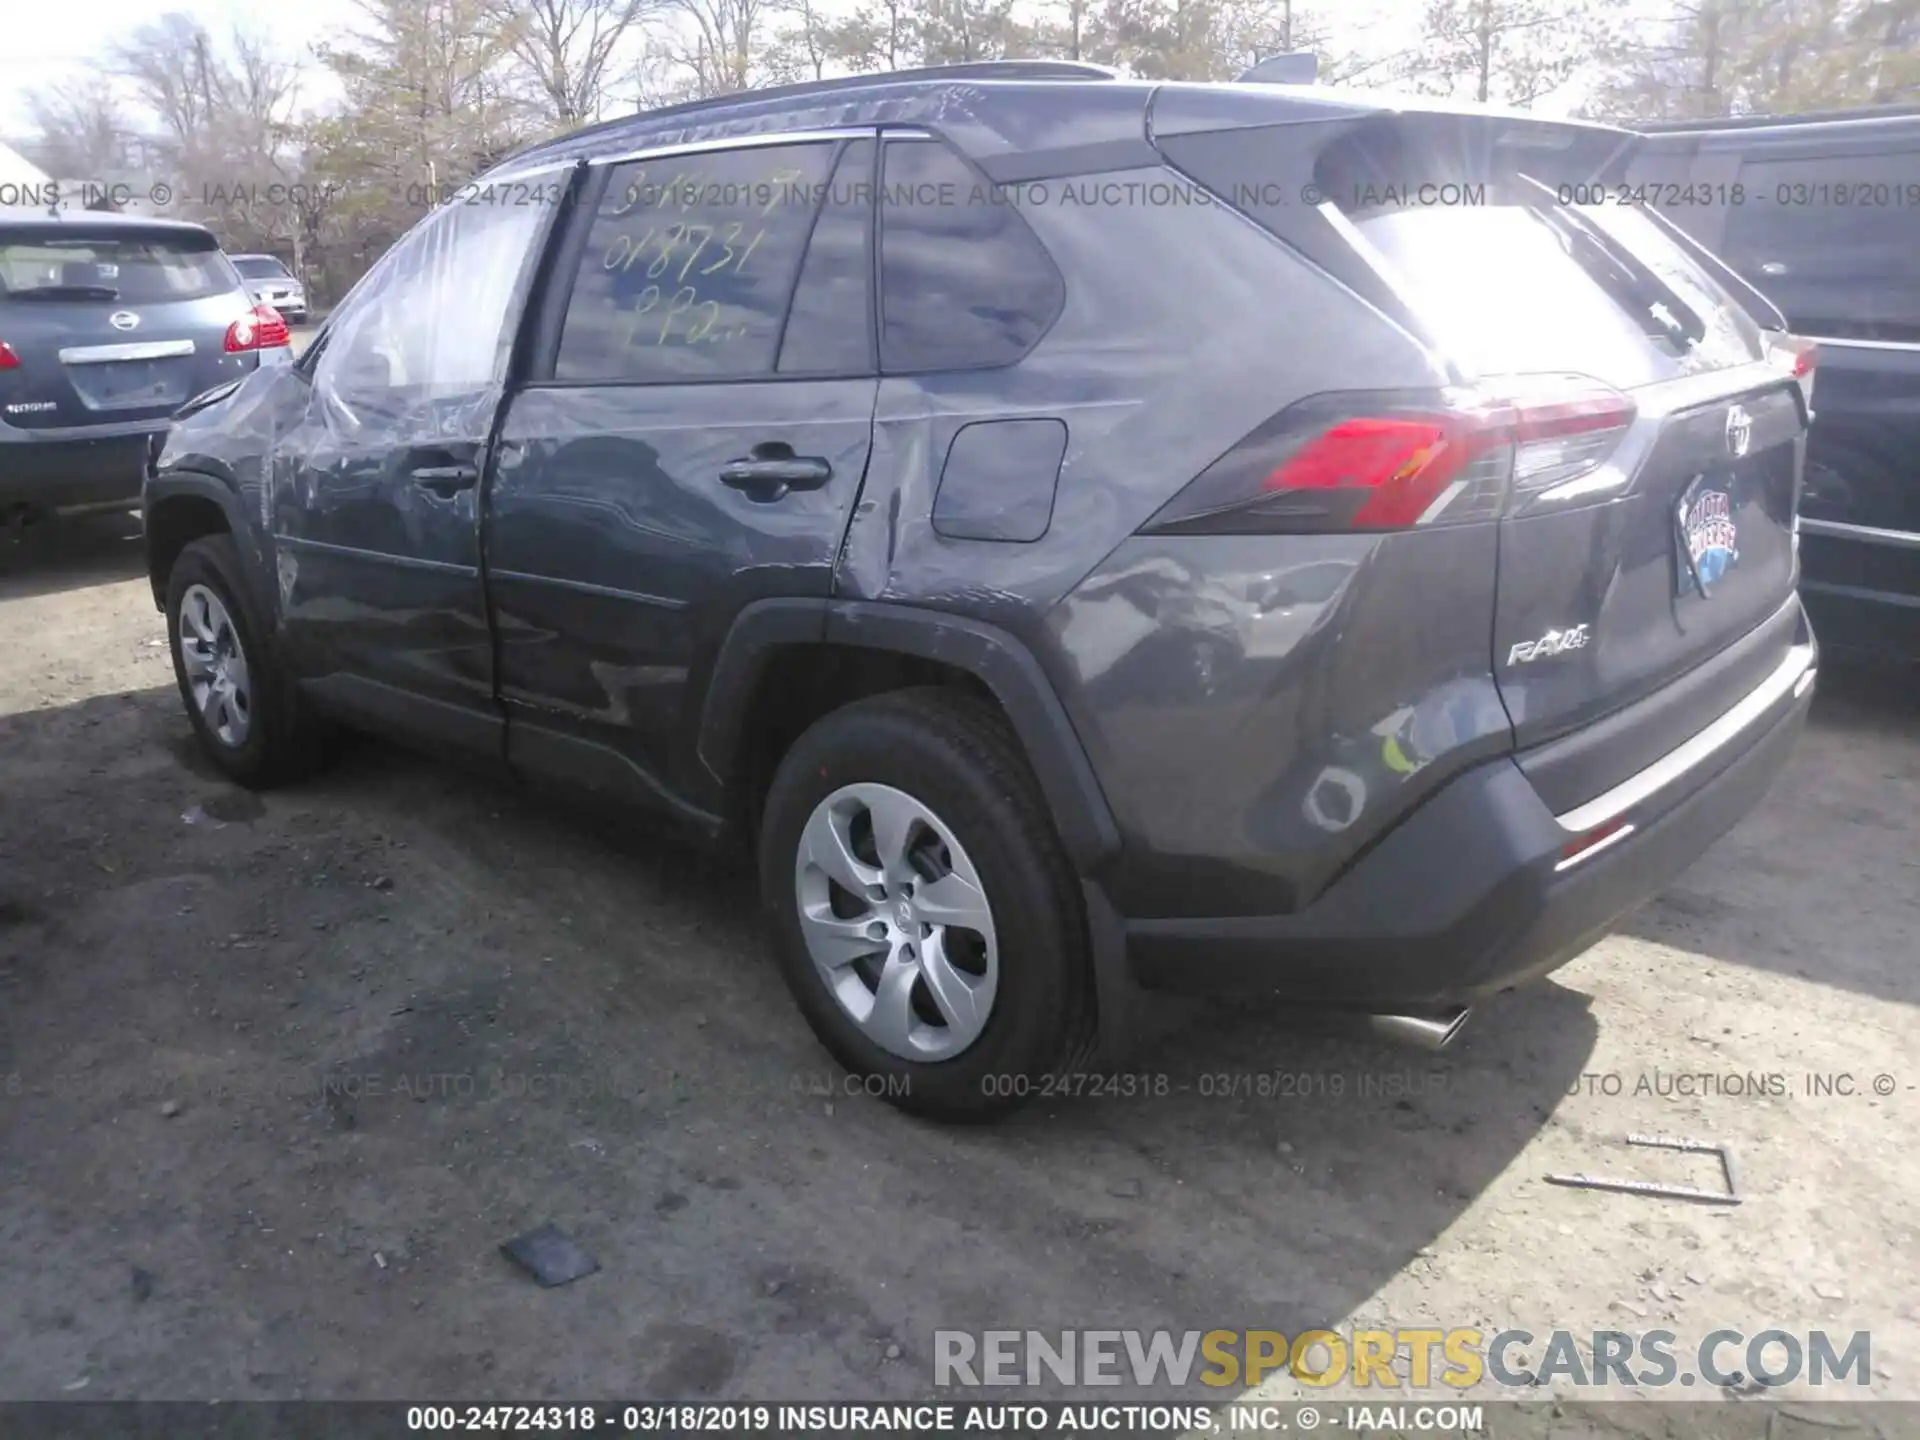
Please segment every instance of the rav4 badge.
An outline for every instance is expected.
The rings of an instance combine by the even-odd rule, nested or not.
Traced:
[[[1518,642],[1511,647],[1508,661],[1510,665],[1528,663],[1585,647],[1589,638],[1589,625],[1584,623],[1565,630],[1552,630],[1535,640]]]

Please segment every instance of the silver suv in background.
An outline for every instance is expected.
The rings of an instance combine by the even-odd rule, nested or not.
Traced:
[[[231,257],[255,303],[271,305],[291,324],[304,324],[308,318],[309,310],[304,286],[278,257],[262,254],[242,254]]]

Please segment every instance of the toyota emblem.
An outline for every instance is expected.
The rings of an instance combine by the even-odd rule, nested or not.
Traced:
[[[1737,458],[1745,456],[1750,446],[1752,434],[1752,416],[1743,406],[1735,404],[1728,411],[1725,431],[1727,447],[1731,455]]]
[[[135,312],[122,310],[109,315],[109,323],[118,330],[127,331],[136,328],[140,322],[140,318]]]

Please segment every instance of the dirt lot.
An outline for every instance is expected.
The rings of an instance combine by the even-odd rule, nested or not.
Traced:
[[[115,518],[40,533],[0,553],[0,1389],[5,1398],[639,1396],[855,1399],[928,1394],[936,1328],[1454,1326],[1601,1329],[1871,1330],[1875,1395],[1920,1398],[1920,1145],[1915,935],[1920,934],[1920,706],[1882,687],[1828,685],[1794,766],[1759,812],[1624,929],[1542,986],[1484,1008],[1453,1051],[1435,1057],[1315,1032],[1248,1009],[1203,1009],[1138,1060],[1170,1094],[1038,1104],[996,1130],[941,1131],[842,1090],[766,962],[748,878],[403,752],[363,743],[317,783],[257,799],[217,780],[191,748],[130,522]],[[1629,1130],[1712,1136],[1738,1148],[1747,1203],[1733,1210],[1551,1187],[1547,1171],[1600,1171],[1710,1184],[1712,1163],[1622,1150]],[[497,1254],[498,1242],[545,1221],[564,1227],[598,1258],[599,1274],[542,1291]]]

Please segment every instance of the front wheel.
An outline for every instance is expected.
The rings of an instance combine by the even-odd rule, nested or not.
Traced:
[[[930,688],[880,696],[838,710],[809,728],[783,759],[769,793],[761,831],[760,874],[785,979],[815,1034],[839,1061],[902,1109],[942,1120],[989,1120],[1014,1108],[1090,1039],[1092,1025],[1083,916],[1076,882],[1023,757],[998,716],[982,702],[958,692]]]
[[[226,775],[245,786],[264,787],[304,775],[320,762],[323,740],[321,723],[287,677],[245,603],[239,558],[230,537],[215,535],[192,542],[182,550],[168,577],[167,614],[170,648],[179,689],[190,720],[205,752]]]

